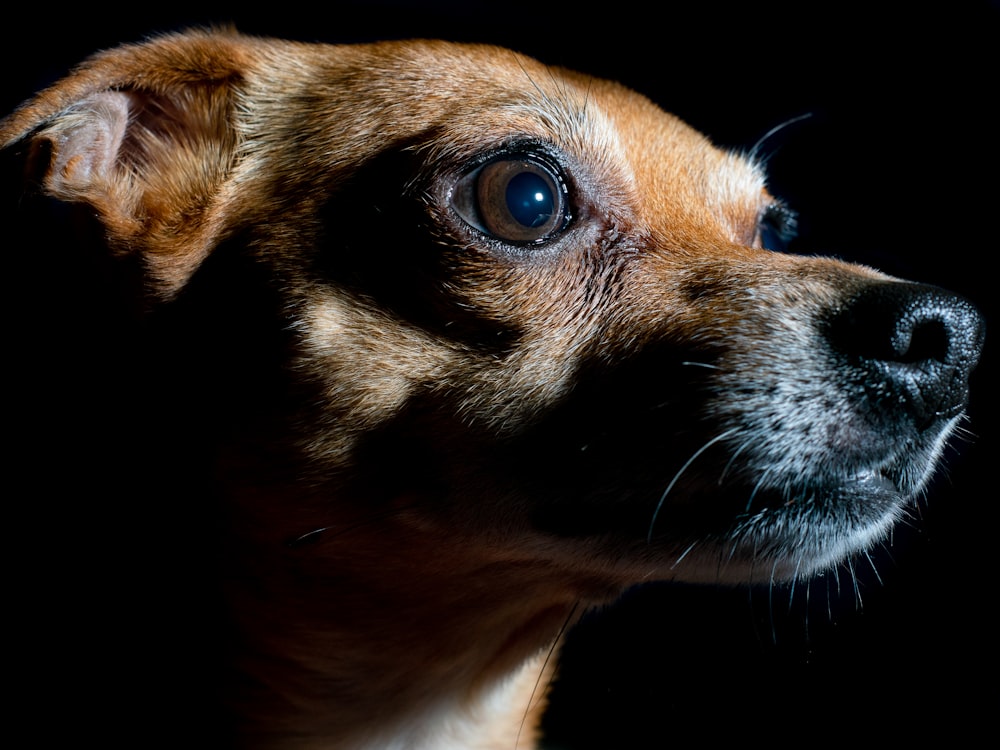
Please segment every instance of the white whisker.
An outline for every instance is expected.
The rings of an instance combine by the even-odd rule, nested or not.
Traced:
[[[748,156],[755,161],[763,164],[767,162],[767,159],[761,157],[761,153],[764,143],[769,139],[782,130],[796,123],[807,119],[811,117],[812,113],[805,113],[805,114],[790,118],[768,130],[763,136],[761,136],[749,151]]]
[[[735,450],[721,473],[719,477],[718,483],[721,487],[725,478],[736,459],[743,450],[751,444],[749,437]]]
[[[749,513],[756,495],[767,478],[769,474],[769,471],[764,471],[755,485],[749,496],[745,509],[745,513]]]
[[[875,564],[868,551],[869,550],[864,550],[864,555],[873,571],[874,574],[879,584],[885,586]]]
[[[796,586],[799,581],[799,572],[801,564],[801,556],[797,559],[793,574],[791,577],[789,595],[789,610],[791,610],[793,600]],[[808,584],[807,587],[807,592],[808,590]]]
[[[682,553],[682,554],[675,559],[671,566],[671,569],[675,568],[692,550],[696,546],[698,542],[696,541],[690,544]]]
[[[653,513],[650,523],[649,531],[647,535],[647,544],[652,541],[653,530],[659,513],[668,495],[681,476],[701,454],[714,444],[730,436],[739,430],[737,428],[733,428],[720,434],[706,443],[693,454],[675,475],[663,493]]]
[[[848,570],[851,576],[857,612],[863,611],[863,602],[861,594],[859,581],[856,573],[852,559],[848,559],[847,564]]]

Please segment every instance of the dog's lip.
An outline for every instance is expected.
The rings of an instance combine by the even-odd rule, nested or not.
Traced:
[[[848,513],[857,520],[872,513],[877,516],[905,501],[907,494],[891,477],[880,471],[867,471],[854,474],[838,482],[819,487],[803,495],[810,501],[828,509],[839,508],[854,508]],[[792,499],[788,504],[795,505],[804,501]]]
[[[842,489],[847,490],[859,490],[868,493],[890,493],[897,496],[903,494],[897,484],[880,472],[862,472],[851,477],[842,485]]]
[[[793,579],[837,563],[857,551],[868,547],[882,538],[896,519],[908,496],[890,476],[878,470],[859,472],[776,503],[761,506],[738,517],[725,534],[703,537],[713,539],[727,552],[730,568],[724,577],[736,581],[758,569],[768,568],[771,581]]]
[[[905,502],[907,495],[890,477],[879,471],[866,471],[854,474],[839,481],[825,483],[787,495],[783,493],[776,495],[764,492],[756,492],[754,504],[746,508],[745,512],[736,515],[736,526],[742,528],[749,524],[786,517],[788,513],[797,514],[808,508],[824,517],[840,517],[844,522],[865,524],[883,517],[885,513]]]
[[[838,480],[822,482],[814,485],[808,485],[791,494],[760,492],[755,493],[756,502],[747,507],[747,514],[752,515],[760,511],[798,505],[807,502],[832,503],[837,504],[861,501],[897,502],[907,495],[891,477],[879,470],[865,470],[843,477]]]
[[[742,529],[762,523],[766,524],[787,517],[789,513],[797,515],[805,510],[827,520],[838,519],[849,526],[865,526],[881,519],[905,502],[908,496],[891,477],[877,470],[855,473],[838,481],[826,483],[791,495],[771,496],[766,493],[757,493],[757,504],[736,517],[736,528]]]

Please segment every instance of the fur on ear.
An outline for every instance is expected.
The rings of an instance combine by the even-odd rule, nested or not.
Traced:
[[[220,191],[235,162],[240,137],[233,117],[245,48],[227,35],[190,33],[160,37],[143,44],[125,46],[95,55],[61,81],[29,101],[0,123],[0,147],[24,148],[29,177],[34,179],[45,193],[60,200],[92,206],[105,228],[108,245],[114,254],[141,256],[153,296],[166,299],[177,293],[220,237]]]

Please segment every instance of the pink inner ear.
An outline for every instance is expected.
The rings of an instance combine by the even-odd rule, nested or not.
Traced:
[[[84,196],[91,191],[97,182],[106,183],[114,178],[113,173],[126,133],[129,119],[131,97],[126,93],[115,91],[103,91],[79,103],[74,111],[64,116],[60,124],[48,133],[53,143],[53,158],[46,180],[48,189],[57,196],[66,198]]]

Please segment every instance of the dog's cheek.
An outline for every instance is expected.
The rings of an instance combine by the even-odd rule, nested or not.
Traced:
[[[458,355],[453,348],[414,326],[410,326],[386,313],[330,288],[317,288],[302,305],[295,324],[297,351],[293,369],[304,377],[314,395],[309,399],[304,412],[323,421],[322,429],[313,430],[307,450],[325,461],[348,461],[359,436],[372,432],[404,411],[414,394],[446,379],[448,373],[457,368]]]

